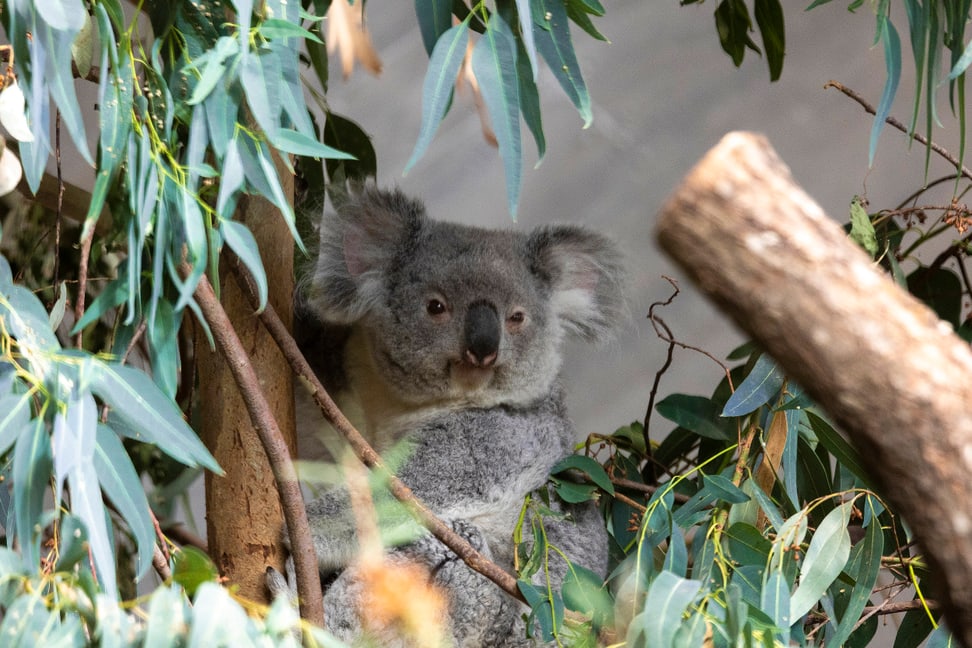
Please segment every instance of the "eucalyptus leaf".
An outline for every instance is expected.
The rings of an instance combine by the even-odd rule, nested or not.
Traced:
[[[452,14],[453,0],[415,0],[414,4],[422,38],[426,51],[431,55],[437,42],[444,33],[450,29],[452,21]]]
[[[112,408],[112,414],[123,422],[140,440],[158,445],[162,450],[177,460],[189,466],[200,465],[218,473],[222,472],[215,460],[196,435],[183,420],[181,414],[172,402],[162,394],[147,375],[136,369],[123,365],[93,361],[91,379],[91,390]]]
[[[799,583],[791,598],[790,605],[790,619],[794,620],[802,617],[817,603],[844,568],[849,557],[851,546],[850,538],[847,528],[854,502],[846,502],[831,511],[823,520],[812,537],[801,566]]]
[[[550,473],[555,475],[565,471],[573,469],[581,472],[590,478],[596,485],[610,494],[614,495],[614,487],[607,473],[601,465],[590,456],[576,455],[569,455],[557,463],[551,468]]]
[[[40,529],[36,523],[42,516],[45,496],[53,470],[53,462],[50,439],[42,419],[34,419],[31,425],[22,428],[14,449],[12,474],[15,529],[18,544],[26,565],[32,574],[38,574],[40,567]]]
[[[520,190],[522,158],[519,117],[518,83],[515,68],[515,42],[509,28],[497,13],[489,20],[486,31],[473,48],[472,59],[472,69],[475,74],[495,132],[505,172],[509,211],[515,221]]]
[[[722,416],[729,417],[741,416],[749,413],[768,403],[779,391],[783,384],[785,377],[782,371],[769,355],[763,354],[758,359],[747,377],[736,389],[727,402],[722,412]]]
[[[661,648],[668,648],[672,646],[675,635],[681,623],[681,617],[688,605],[692,603],[702,584],[697,581],[686,579],[662,570],[651,584],[646,597],[644,609],[650,613],[644,620],[645,643],[629,645],[644,645]]]
[[[268,282],[256,240],[250,231],[244,224],[235,221],[225,220],[220,222],[220,232],[223,239],[248,270],[256,285],[259,298],[259,309],[262,310],[266,304],[268,292]]]
[[[151,565],[155,542],[155,533],[148,502],[139,477],[130,458],[117,434],[109,426],[99,424],[96,433],[96,445],[93,459],[103,492],[111,501],[127,524],[136,540],[138,553],[137,578],[143,577]]]
[[[562,0],[533,0],[534,7],[533,14],[540,24],[535,23],[534,34],[537,49],[549,66],[555,77],[578,111],[584,122],[584,128],[589,127],[593,120],[591,100],[578,63],[571,38],[566,8]]]
[[[708,438],[720,440],[727,440],[729,436],[720,421],[718,407],[711,399],[699,396],[692,396],[681,394],[672,394],[656,403],[656,411],[667,419],[697,434]]]
[[[465,56],[469,38],[468,17],[465,21],[448,29],[441,34],[431,52],[430,59],[423,83],[422,100],[422,119],[419,135],[412,153],[404,168],[405,174],[423,156],[449,107],[458,71]]]

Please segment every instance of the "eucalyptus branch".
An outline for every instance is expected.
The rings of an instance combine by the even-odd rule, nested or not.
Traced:
[[[926,137],[917,132],[913,132],[901,122],[892,116],[887,116],[885,122],[922,144],[927,146],[955,167],[962,176],[972,180],[972,172],[944,148],[933,141],[929,141]],[[834,88],[855,101],[869,114],[876,115],[876,109],[853,90],[836,81],[832,80],[823,85],[825,89]]]
[[[207,276],[203,275],[198,283],[194,296],[213,334],[214,339],[238,385],[252,422],[265,451],[275,479],[289,533],[296,574],[301,617],[316,625],[323,626],[323,605],[317,558],[311,540],[311,534],[298,479],[288,448],[279,427],[273,417],[252,365],[225,311],[215,295]],[[184,276],[191,274],[191,268],[184,262],[180,267],[180,273]]]
[[[408,507],[421,524],[471,568],[492,581],[513,598],[526,602],[517,586],[515,578],[479,552],[427,508],[401,480],[390,471],[381,458],[338,408],[323,386],[298,347],[294,339],[269,302],[259,314],[261,320],[290,364],[295,374],[302,380],[327,421],[345,438],[357,458],[370,469],[387,478],[389,489],[394,496]],[[235,256],[231,255],[233,273],[255,309],[259,308],[259,300],[249,275]]]

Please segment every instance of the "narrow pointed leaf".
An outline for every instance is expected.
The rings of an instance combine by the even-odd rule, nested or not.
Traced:
[[[564,3],[560,0],[533,0],[540,6],[540,11],[533,11],[542,24],[535,24],[534,33],[537,48],[563,89],[577,109],[584,122],[584,128],[589,127],[593,119],[590,97],[575,54],[569,29],[569,21]]]
[[[289,129],[280,129],[275,137],[271,138],[271,143],[278,149],[292,154],[318,158],[352,160],[357,159],[352,155],[327,145],[309,137],[300,132]]]
[[[259,309],[265,308],[268,292],[268,285],[265,271],[256,241],[249,229],[241,223],[235,221],[225,220],[220,222],[220,232],[223,239],[230,248],[240,259],[249,271],[256,284],[259,298]]]
[[[847,529],[853,502],[847,502],[832,510],[822,521],[813,535],[801,566],[799,584],[791,598],[790,615],[791,620],[799,619],[805,614],[818,602],[846,565],[851,549],[850,537]]]
[[[91,390],[113,409],[112,414],[119,418],[139,440],[155,444],[172,457],[189,466],[201,465],[217,472],[222,472],[215,460],[196,435],[183,420],[181,414],[172,402],[162,394],[147,375],[136,369],[124,365],[96,362],[92,364],[91,379]]]
[[[895,96],[901,72],[901,54],[900,39],[892,23],[884,20],[885,29],[882,38],[884,49],[886,69],[886,80],[882,95],[876,111],[870,135],[869,154],[869,165],[873,165],[878,141]]]
[[[96,446],[93,460],[103,491],[115,506],[136,539],[138,558],[137,578],[141,578],[151,565],[155,539],[154,527],[149,512],[149,505],[141,482],[123,445],[115,432],[107,425],[97,425]]]
[[[468,17],[465,21],[445,31],[439,38],[432,52],[423,84],[422,105],[422,121],[418,138],[411,156],[404,169],[406,173],[424,154],[432,140],[449,106],[456,78],[467,48],[469,38]]]
[[[34,419],[33,423],[23,428],[15,446],[12,473],[16,534],[20,549],[27,567],[33,573],[38,573],[40,566],[40,537],[35,525],[42,515],[45,497],[53,469],[50,438],[42,419]]]
[[[777,394],[784,381],[783,373],[772,359],[764,353],[756,362],[746,379],[737,387],[723,409],[722,416],[729,417],[741,416],[754,411],[766,403]]]
[[[427,52],[431,55],[438,40],[451,27],[453,0],[414,0],[415,10],[425,48]]]

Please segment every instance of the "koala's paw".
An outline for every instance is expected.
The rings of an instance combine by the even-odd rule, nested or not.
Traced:
[[[283,595],[287,597],[291,605],[296,608],[298,604],[297,588],[296,583],[296,575],[293,558],[288,556],[285,565],[285,574],[282,574],[272,567],[267,567],[265,574],[265,581],[272,598],[275,599],[279,596]]]

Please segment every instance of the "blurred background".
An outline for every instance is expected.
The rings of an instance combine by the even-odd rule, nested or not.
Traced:
[[[895,205],[923,182],[925,155],[921,145],[910,148],[902,133],[886,128],[872,169],[868,169],[868,140],[872,119],[856,103],[823,84],[834,78],[877,105],[885,79],[882,48],[873,46],[874,16],[866,7],[852,14],[838,1],[808,11],[787,5],[786,57],[781,80],[771,84],[765,60],[750,51],[738,70],[720,48],[712,16],[716,3],[680,6],[675,2],[605,1],[606,15],[594,23],[611,43],[598,42],[575,28],[574,44],[593,102],[594,123],[587,129],[551,74],[541,65],[539,82],[548,152],[538,168],[532,139],[525,127],[523,185],[517,223],[508,214],[499,153],[484,141],[470,92],[458,95],[424,158],[403,177],[402,172],[419,132],[422,81],[427,61],[411,3],[368,4],[365,19],[385,69],[377,78],[359,68],[344,82],[332,57],[328,100],[333,111],[353,117],[372,136],[378,159],[379,184],[398,187],[423,199],[432,217],[498,227],[528,228],[549,221],[583,223],[616,239],[626,254],[630,275],[630,319],[614,341],[598,348],[571,347],[565,373],[573,415],[580,433],[607,432],[644,416],[653,377],[664,361],[667,345],[656,338],[646,317],[650,303],[667,299],[672,290],[663,274],[679,280],[682,291],[672,305],[658,311],[680,341],[702,347],[721,359],[742,340],[739,333],[699,296],[655,246],[652,227],[661,204],[692,165],[729,130],[744,129],[765,133],[799,182],[834,219],[845,220],[854,194],[867,196],[873,206]],[[674,392],[708,394],[720,378],[720,369],[697,353],[679,350],[660,386],[659,396]],[[911,57],[905,53],[898,100],[892,112],[906,122],[911,118]],[[674,426],[654,416],[653,437],[662,438]],[[950,133],[937,135],[947,147],[958,146]],[[943,122],[952,121],[947,106],[940,106]]]

